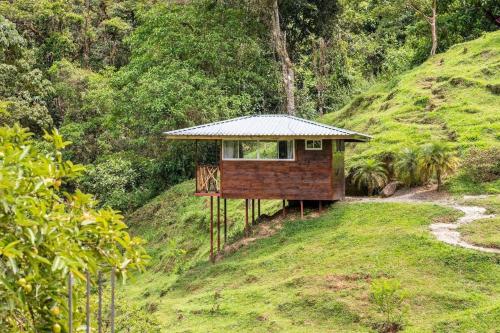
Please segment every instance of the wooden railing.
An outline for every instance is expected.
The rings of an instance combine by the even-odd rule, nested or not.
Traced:
[[[218,165],[197,165],[196,172],[196,193],[219,193],[220,189],[220,171]]]

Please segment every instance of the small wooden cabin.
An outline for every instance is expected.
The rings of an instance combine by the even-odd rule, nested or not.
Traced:
[[[220,198],[226,199],[245,199],[247,209],[246,220],[248,226],[248,206],[251,199],[252,221],[254,221],[254,200],[260,205],[260,199],[283,199],[283,211],[285,211],[285,200],[300,201],[302,213],[304,200],[326,201],[341,200],[345,196],[344,152],[345,142],[363,142],[371,139],[367,135],[344,129],[334,127],[301,118],[281,114],[279,115],[261,115],[247,116],[163,133],[168,139],[185,140],[215,140],[218,144],[218,162],[213,164],[196,164],[196,186],[195,195],[210,196],[212,204],[213,197],[217,197],[218,211]]]

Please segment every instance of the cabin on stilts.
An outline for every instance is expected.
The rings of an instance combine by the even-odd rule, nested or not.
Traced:
[[[195,140],[198,157],[198,142],[202,140],[210,140],[216,144],[215,163],[196,163],[196,183],[195,196],[210,196],[210,224],[211,245],[210,258],[214,261],[214,196],[217,201],[217,252],[221,247],[220,199],[223,198],[224,242],[227,236],[226,199],[245,199],[245,228],[249,230],[249,207],[251,211],[251,221],[255,224],[255,202],[257,202],[257,216],[260,216],[260,199],[283,199],[283,213],[286,213],[286,201],[299,203],[303,218],[304,201],[317,201],[321,210],[322,202],[329,202],[343,199],[345,195],[344,150],[346,142],[364,142],[369,140],[370,136],[352,131],[334,127],[289,115],[278,114],[246,116],[163,133],[167,139],[182,140]]]

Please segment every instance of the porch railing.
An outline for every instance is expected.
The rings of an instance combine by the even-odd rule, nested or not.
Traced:
[[[220,171],[218,165],[197,165],[196,172],[196,193],[219,193],[220,189]]]

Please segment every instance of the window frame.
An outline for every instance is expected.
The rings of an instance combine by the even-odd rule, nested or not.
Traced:
[[[321,139],[306,139],[305,142],[305,150],[319,151],[323,149],[322,144],[323,140]],[[319,141],[320,143],[320,147],[318,148],[313,148],[315,147],[309,148],[307,147],[307,143],[309,142],[313,142],[315,141]],[[313,145],[314,147],[314,144]]]
[[[248,140],[242,139],[244,140],[236,139],[222,139],[222,160],[225,161],[274,161],[291,162],[296,161],[295,142],[295,140],[271,140],[267,139],[261,140]],[[236,142],[245,141],[254,141],[258,143],[258,145],[260,141],[271,141],[280,142],[278,141],[292,142],[292,152],[293,156],[291,159],[287,158],[288,159],[281,159],[277,158],[273,159],[262,159],[258,158],[256,159],[234,158],[229,158],[225,157],[225,147],[224,142],[226,141],[238,141]],[[257,155],[259,158],[259,151],[257,148]],[[238,146],[239,148],[239,144],[238,142]]]

